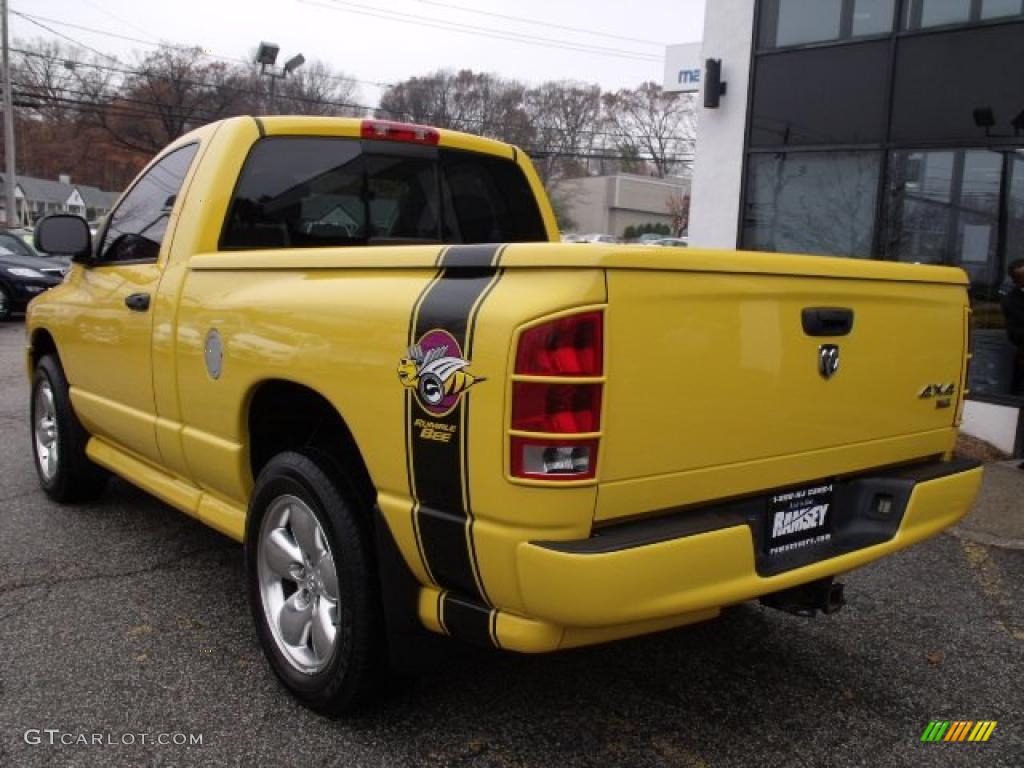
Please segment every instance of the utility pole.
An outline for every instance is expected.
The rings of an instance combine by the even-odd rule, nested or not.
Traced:
[[[15,167],[15,140],[13,102],[11,87],[9,52],[9,21],[7,0],[0,0],[0,9],[2,9],[2,56],[4,99],[5,194],[6,198],[6,227],[11,229],[17,226],[16,201],[15,188],[16,184]]]

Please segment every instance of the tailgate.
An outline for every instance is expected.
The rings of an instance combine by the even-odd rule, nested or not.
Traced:
[[[964,285],[863,278],[621,269],[608,269],[609,306],[606,321],[608,359],[601,484],[609,487],[608,505],[599,506],[597,518],[619,517],[646,511],[666,502],[664,479],[674,475],[673,488],[684,488],[687,476],[701,477],[699,497],[684,494],[675,504],[735,495],[942,452],[952,444],[963,382],[967,302]],[[814,336],[805,331],[802,315],[807,308],[849,309],[853,314],[852,329],[844,335]],[[835,345],[839,368],[828,378],[821,372],[821,346]],[[722,470],[720,483],[714,484],[711,469]],[[923,397],[921,392],[935,384],[942,389]],[[738,477],[757,477],[749,482],[737,482]]]

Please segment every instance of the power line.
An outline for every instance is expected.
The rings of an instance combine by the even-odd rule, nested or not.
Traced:
[[[113,13],[106,9],[98,3],[93,0],[84,0],[84,2],[110,18],[135,30],[145,35],[149,35],[149,31],[140,27],[124,18]]]
[[[135,70],[92,62],[87,62],[25,50],[20,48],[11,48],[11,51],[26,56],[62,63],[66,66],[92,68],[135,77],[149,77],[152,73],[142,70]],[[178,82],[184,85],[222,90],[227,92],[252,96],[261,98],[265,95],[261,90],[214,82],[179,77]],[[372,112],[372,107],[356,103],[306,97],[286,94],[281,98],[290,101]],[[35,84],[23,83],[23,87],[36,88]],[[73,93],[72,89],[62,87],[61,89]],[[112,98],[123,98],[118,95]]]
[[[17,104],[22,107],[39,108],[39,100],[58,104],[62,107],[75,111],[94,114],[100,109],[111,116],[118,117],[147,118],[158,119],[164,117],[178,118],[182,120],[197,119],[208,120],[217,118],[201,111],[189,115],[169,109],[165,114],[141,107],[121,106],[92,101],[16,91],[12,95],[18,100]]]
[[[223,56],[207,52],[197,45],[190,46],[177,43],[172,43],[134,37],[105,30],[12,10],[11,11],[27,21],[41,27],[62,38],[109,60],[121,63],[119,59],[100,52],[77,40],[40,23],[45,22],[68,28],[152,47],[183,51],[197,51],[204,57],[252,67],[254,63],[242,58]],[[330,79],[349,81],[385,89],[393,84],[385,82],[364,80],[344,75],[330,75]]]
[[[103,58],[113,61],[118,61],[117,59],[99,51],[76,40],[40,22],[29,16],[9,7],[9,12],[24,19],[30,23],[43,29],[59,37],[83,48]]]
[[[660,47],[666,47],[665,43],[648,39],[636,38],[573,26],[556,24],[549,21],[485,11],[461,5],[433,0],[417,0],[423,4],[452,9],[483,16],[519,22],[547,28],[558,29],[606,38],[638,43]]]
[[[661,62],[663,57],[637,52],[578,43],[562,39],[543,37],[501,30],[495,28],[444,21],[437,18],[388,10],[340,0],[330,0],[330,5],[312,0],[298,0],[304,4],[341,12],[361,15],[418,26],[426,26],[438,29],[494,38],[542,47],[553,48],[613,57],[653,62]]]
[[[379,112],[401,119],[439,122],[440,115],[435,113],[422,116],[407,111],[350,102],[322,99],[315,99],[292,95],[283,98],[301,103],[307,103],[361,111],[365,113]],[[91,62],[84,62],[13,47],[11,51],[24,55],[72,65],[99,69],[137,77],[148,76],[147,72]],[[194,79],[182,78],[180,82],[187,85],[209,88],[216,88],[226,91],[259,97],[263,97],[263,91]],[[612,131],[592,129],[582,129],[576,132],[579,136],[601,137],[614,139],[635,138],[633,134],[622,131]],[[473,127],[489,127],[491,122],[483,119],[461,118],[452,127],[456,129],[469,129]],[[563,129],[550,127],[545,130],[552,130],[563,136],[569,132]]]
[[[46,94],[29,93],[19,90],[12,95],[19,100],[19,106],[38,107],[31,99],[56,103],[73,111],[94,113],[100,109],[116,117],[146,118],[155,119],[170,117],[187,121],[197,119],[210,120],[223,119],[223,116],[201,109],[184,112],[169,106],[138,99],[119,98],[113,104],[80,98],[69,98]],[[653,162],[654,156],[588,152],[574,152],[551,148],[529,146],[524,149],[528,155],[535,158],[558,157],[582,159]],[[680,153],[659,158],[666,162],[684,164],[692,161],[693,153]],[[88,96],[84,91],[67,91]],[[117,102],[127,102],[128,107]],[[25,87],[18,82],[18,87]]]
[[[467,130],[474,125],[486,129],[492,127],[492,122],[483,119],[461,118],[456,121],[451,121],[437,114],[415,115],[406,111],[324,99],[312,99],[293,95],[285,98],[300,102],[360,111],[364,113],[372,112],[383,113],[402,119],[424,120],[428,122],[443,123],[456,130]],[[13,49],[25,55],[63,62],[67,66],[87,66],[139,77],[148,77],[152,73],[84,62],[18,49]],[[181,78],[180,83],[263,97],[262,91],[228,85],[224,83],[212,83]],[[632,134],[621,131],[614,132],[591,130],[580,130],[576,132],[579,136],[608,137],[616,139],[635,138]],[[37,24],[46,30],[119,64],[119,60],[96,51],[68,36],[57,32],[42,24]],[[152,102],[149,105],[166,111],[168,105]],[[558,128],[552,128],[564,137],[568,132]],[[36,23],[26,14],[15,12],[20,16]],[[180,50],[193,51],[198,49],[181,46]],[[218,119],[221,114],[211,113],[210,119]],[[176,47],[158,43],[149,43],[163,47]],[[102,30],[93,30],[102,34]]]

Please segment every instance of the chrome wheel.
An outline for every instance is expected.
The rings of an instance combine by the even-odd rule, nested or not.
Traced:
[[[42,380],[37,387],[34,396],[34,440],[36,461],[41,474],[46,482],[52,481],[58,471],[59,450],[57,414],[52,387],[48,381]]]
[[[337,570],[325,533],[309,506],[295,495],[281,495],[268,506],[260,528],[258,547],[258,578],[263,611],[278,648],[293,667],[303,673],[314,674],[324,669],[333,657],[338,639],[339,596]]]
[[[0,319],[6,319],[10,308],[10,302],[6,292],[1,286],[0,289]]]

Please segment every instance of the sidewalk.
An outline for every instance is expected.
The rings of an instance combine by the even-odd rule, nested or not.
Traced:
[[[951,531],[958,537],[986,545],[1012,549],[1024,550],[1024,470],[1018,469],[1020,459],[1008,461],[986,463],[982,487],[973,509],[963,521]]]

